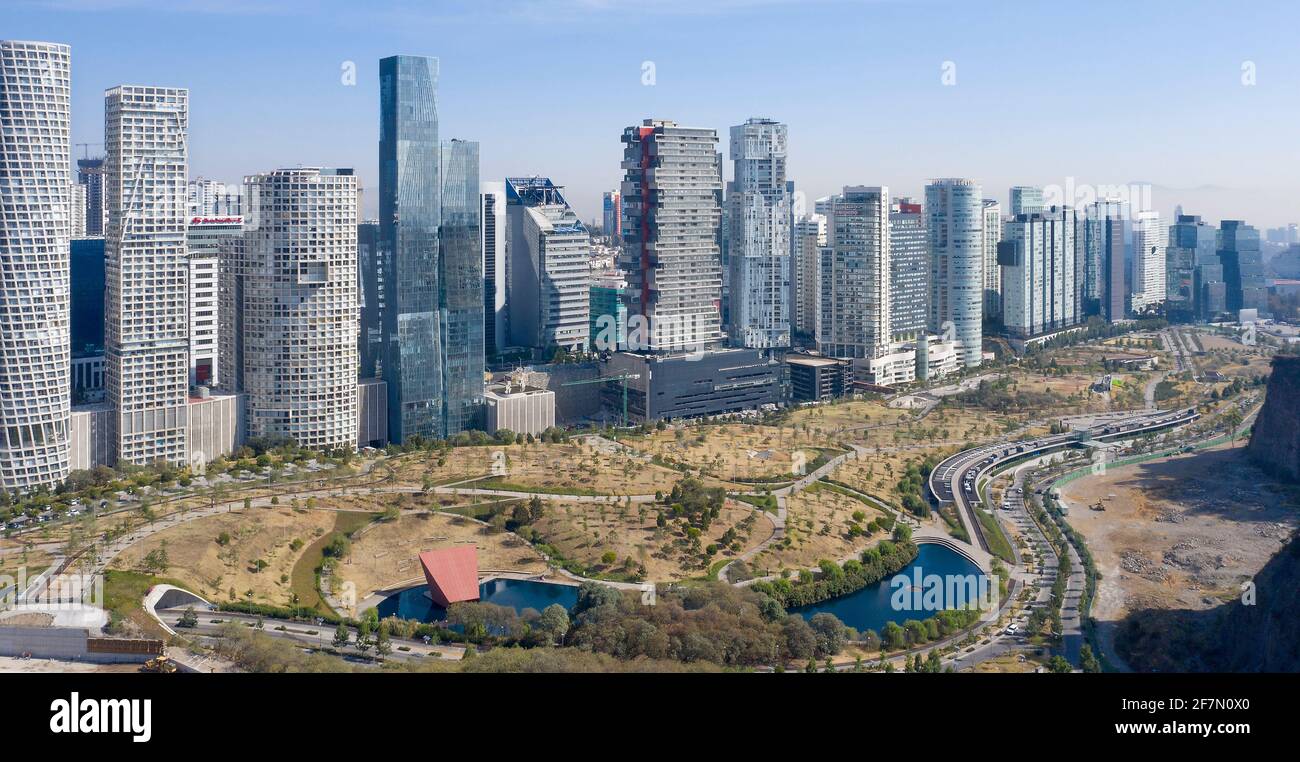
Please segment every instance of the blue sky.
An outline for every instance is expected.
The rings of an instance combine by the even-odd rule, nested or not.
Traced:
[[[621,129],[651,116],[720,130],[751,116],[775,117],[790,124],[790,176],[811,199],[849,184],[888,185],[896,195],[917,195],[929,176],[969,176],[983,181],[986,196],[1003,199],[1012,184],[1107,185],[1150,182],[1154,208],[1167,215],[1177,203],[1210,219],[1243,218],[1263,227],[1300,220],[1295,181],[1300,163],[1300,47],[1294,43],[1300,10],[1285,2],[1079,2],[912,0],[367,0],[265,3],[248,0],[6,0],[1,37],[66,42],[73,46],[74,142],[102,142],[102,90],[118,83],[157,84],[191,88],[191,174],[233,181],[248,173],[297,164],[357,167],[367,188],[377,180],[378,58],[395,53],[435,55],[441,59],[440,116],[443,136],[480,140],[483,178],[541,173],[568,187],[567,196],[586,220],[598,214],[600,191],[618,186]],[[341,84],[342,66],[356,63],[357,85]],[[655,65],[655,84],[642,85],[645,61]],[[941,81],[946,61],[955,65],[955,85]],[[1254,85],[1243,85],[1243,65],[1254,74]]]

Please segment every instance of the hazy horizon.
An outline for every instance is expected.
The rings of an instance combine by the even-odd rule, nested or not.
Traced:
[[[1023,2],[983,4],[922,0],[661,0],[652,6],[628,0],[503,0],[486,11],[473,2],[287,3],[269,10],[247,0],[159,2],[155,0],[20,0],[9,7],[3,37],[61,42],[72,46],[73,143],[102,143],[103,90],[121,82],[189,87],[191,175],[233,182],[251,173],[293,165],[355,167],[366,189],[365,214],[373,217],[377,200],[378,59],[399,52],[440,58],[440,135],[480,141],[483,180],[537,174],[553,178],[585,221],[600,218],[600,193],[619,186],[622,128],[652,117],[718,129],[728,176],[727,129],[753,116],[771,117],[790,125],[789,177],[810,200],[851,184],[887,185],[894,195],[920,196],[927,177],[962,176],[980,180],[985,196],[1005,202],[1010,185],[1103,186],[1150,184],[1151,206],[1168,219],[1176,205],[1209,221],[1244,219],[1262,230],[1300,220],[1290,183],[1297,160],[1295,92],[1300,81],[1300,54],[1288,38],[1300,11],[1280,3],[1261,9],[1206,2],[1130,4],[1105,1],[1070,7]],[[356,85],[344,84],[354,66]]]

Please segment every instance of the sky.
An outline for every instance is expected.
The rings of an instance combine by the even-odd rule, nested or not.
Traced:
[[[73,143],[102,143],[103,90],[116,84],[152,84],[190,88],[190,174],[230,182],[255,172],[298,165],[355,167],[368,190],[377,182],[379,58],[399,53],[440,58],[440,137],[480,141],[482,179],[534,174],[552,177],[584,220],[598,219],[602,192],[619,187],[622,129],[650,117],[719,130],[725,160],[728,128],[757,115],[789,124],[789,177],[809,200],[835,192],[845,185],[887,185],[894,195],[919,196],[928,177],[972,177],[1004,205],[1011,185],[1039,185],[1079,194],[1137,183],[1153,208],[1167,217],[1177,204],[1212,221],[1243,218],[1262,229],[1299,220],[1300,118],[1300,3],[1246,1],[828,0],[302,0],[1,0],[0,37],[70,43],[73,57]],[[375,216],[376,193],[366,193],[366,216]]]

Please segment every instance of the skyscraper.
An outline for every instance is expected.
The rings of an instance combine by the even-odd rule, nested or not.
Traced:
[[[1000,316],[1001,288],[1001,273],[998,263],[998,245],[1002,236],[1001,206],[996,199],[983,199],[983,236],[984,258],[983,265],[984,287],[984,319],[991,322]]]
[[[160,460],[184,465],[188,457],[189,321],[186,194],[187,170],[188,90],[149,86],[120,86],[105,92],[105,194],[109,217],[106,239],[106,372],[107,400],[114,406],[111,440],[118,461],[143,465]]]
[[[607,237],[611,244],[616,246],[621,243],[621,194],[617,189],[603,193],[603,234]]]
[[[1217,228],[1202,221],[1197,215],[1178,215],[1170,228],[1166,253],[1169,315],[1172,320],[1207,320],[1226,310],[1226,290],[1223,278],[1223,267],[1217,251]]]
[[[358,346],[359,367],[358,374],[360,378],[375,378],[382,368],[383,348],[382,316],[384,311],[384,286],[383,259],[380,254],[378,223],[371,220],[357,224],[357,255],[359,315]],[[360,213],[361,201],[357,205]]]
[[[439,239],[439,308],[440,312],[443,386],[443,436],[450,436],[467,429],[481,427],[477,420],[483,404],[485,362],[483,308],[484,299],[482,235],[480,208],[480,150],[477,141],[451,140],[443,143],[441,151],[442,206]]]
[[[512,345],[551,351],[555,349],[584,350],[588,348],[590,323],[589,273],[590,234],[563,197],[561,187],[543,177],[513,177],[506,180],[508,229],[510,341]]]
[[[1255,309],[1262,315],[1268,308],[1266,283],[1257,229],[1239,220],[1225,220],[1220,223],[1217,248],[1222,265],[1226,287],[1226,308],[1236,318],[1237,311]]]
[[[818,337],[818,350],[824,354],[836,357],[869,360],[882,354],[891,340],[890,301],[890,276],[889,195],[886,187],[851,186],[844,188],[842,194],[832,198],[827,215],[827,243],[822,272],[823,292],[830,300],[822,305],[823,324]]]
[[[792,330],[804,337],[812,338],[816,335],[819,311],[819,289],[820,251],[826,244],[826,219],[824,215],[814,214],[795,222],[792,233],[792,281],[791,312]]]
[[[440,305],[439,230],[442,210],[441,149],[438,132],[437,95],[438,59],[425,57],[395,56],[380,60],[381,108],[379,152],[379,214],[380,248],[384,266],[383,377],[387,384],[390,440],[400,443],[412,435],[435,439],[445,434]]]
[[[64,44],[0,40],[0,282],[4,288],[0,306],[0,447],[0,488],[17,491],[58,483],[69,474],[70,377],[69,250],[71,193],[67,183],[70,158],[70,48]]]
[[[1166,259],[1165,246],[1167,239],[1167,229],[1161,226],[1158,212],[1152,211],[1137,212],[1133,221],[1133,243],[1131,308],[1135,313],[1148,310],[1164,303],[1166,298]]]
[[[245,392],[247,432],[251,438],[289,438],[302,447],[317,450],[354,449],[357,439],[357,181],[351,169],[294,168],[277,170],[247,177],[249,211],[241,245],[230,249],[240,260],[231,270],[240,280],[241,352],[241,391]]]
[[[999,261],[1002,271],[1002,320],[1009,334],[1019,338],[1028,338],[1081,323],[1080,296],[1076,281],[1078,248],[1077,216],[1074,209],[1053,207],[1040,212],[1023,213],[1007,220],[1003,226],[1004,239],[999,245]]]
[[[495,355],[509,344],[508,327],[507,276],[507,207],[505,183],[500,181],[481,182],[481,209],[484,288],[484,343],[486,355]]]
[[[189,316],[190,324],[189,347],[189,384],[215,386],[220,385],[218,360],[220,347],[219,268],[220,244],[222,240],[241,235],[243,231],[243,216],[191,216],[188,223],[187,234]]]
[[[1034,186],[1013,186],[1009,191],[1010,216],[1014,218],[1022,214],[1029,214],[1044,211],[1044,200],[1042,188]]]
[[[909,198],[900,198],[892,206],[890,216],[890,248],[889,253],[891,306],[890,310],[891,336],[903,340],[917,337],[926,330],[928,316],[930,263],[922,205]]]
[[[696,350],[716,345],[721,338],[720,309],[722,281],[719,242],[721,176],[716,130],[682,127],[671,121],[648,119],[640,126],[629,127],[623,132],[625,174],[620,193],[624,207],[624,243],[620,262],[628,277],[629,344],[632,349],[653,351]]]
[[[1125,255],[1128,223],[1128,204],[1119,200],[1107,199],[1090,203],[1084,208],[1083,291],[1087,313],[1099,315],[1109,322],[1121,321],[1127,314],[1125,278]]]
[[[727,199],[729,230],[730,299],[729,304],[730,334],[734,345],[755,348],[790,347],[790,238],[792,193],[786,178],[787,126],[769,119],[750,118],[745,124],[731,127],[730,155],[734,163],[734,182],[730,185]]]
[[[982,190],[978,183],[970,179],[949,178],[935,180],[926,186],[927,237],[930,255],[930,329],[940,333],[944,340],[954,339],[961,343],[963,363],[968,368],[977,367],[982,361],[983,269],[984,255]]]
[[[84,158],[77,160],[77,182],[86,188],[85,204],[86,235],[91,237],[104,235],[107,214],[104,203],[104,179],[103,174],[104,158]]]

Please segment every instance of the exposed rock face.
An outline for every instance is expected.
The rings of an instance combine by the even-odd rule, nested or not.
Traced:
[[[1254,425],[1249,447],[1249,455],[1261,468],[1277,477],[1292,481],[1300,481],[1300,356],[1274,357],[1264,406]]]
[[[1300,672],[1300,539],[1293,538],[1256,576],[1249,596],[1244,589],[1242,599],[1204,611],[1168,610],[1144,610],[1133,612],[1122,624],[1116,639],[1116,648],[1132,668],[1138,671],[1185,672]]]

